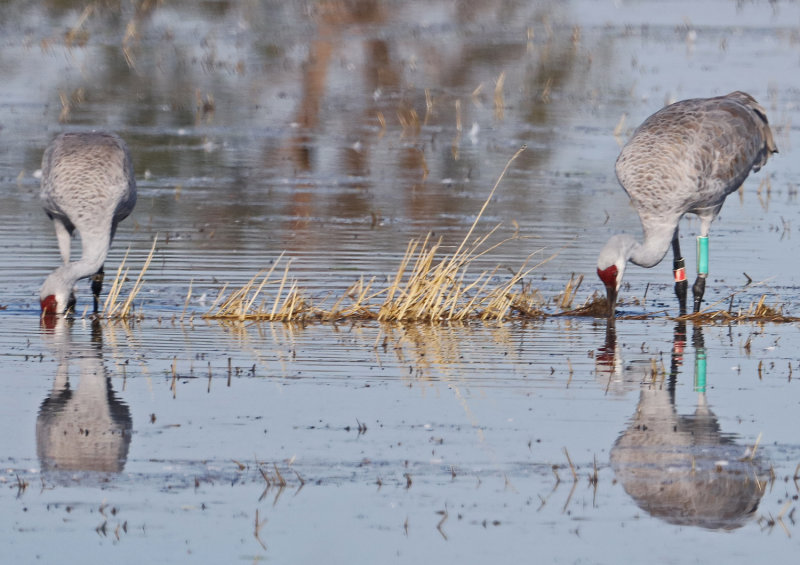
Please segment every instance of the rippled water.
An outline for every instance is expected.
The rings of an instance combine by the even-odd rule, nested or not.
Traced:
[[[534,261],[558,254],[529,278],[547,299],[557,296],[573,273],[586,276],[578,301],[599,289],[593,275],[597,250],[611,233],[641,229],[612,170],[621,143],[639,122],[669,100],[746,90],[766,107],[781,152],[729,199],[712,230],[708,299],[739,310],[760,299],[798,315],[796,138],[800,10],[787,3],[672,2],[466,3],[371,2],[257,3],[252,2],[96,4],[10,2],[3,5],[0,101],[0,321],[0,426],[2,430],[2,556],[19,563],[83,555],[85,560],[348,562],[482,562],[497,558],[566,563],[673,562],[791,559],[797,548],[798,380],[797,325],[681,325],[668,319],[620,320],[612,332],[603,320],[556,318],[490,325],[220,324],[199,319],[224,283],[240,284],[285,254],[301,289],[315,298],[338,294],[362,276],[381,282],[397,268],[409,239],[433,232],[450,249],[461,242],[507,161],[523,143],[529,147],[512,165],[476,229],[479,235],[502,223],[494,240],[518,236],[475,262],[474,273],[499,266],[498,282],[535,252]],[[137,209],[121,226],[105,269],[112,273],[127,250],[134,269],[140,267],[156,235],[159,243],[140,301],[142,319],[130,325],[79,320],[50,329],[39,327],[37,289],[58,258],[53,229],[38,205],[38,170],[45,145],[61,130],[101,128],[115,129],[132,147],[139,190]],[[628,268],[622,312],[676,311],[667,261],[653,269]],[[688,218],[681,227],[689,264],[699,222]],[[89,304],[88,283],[82,284],[78,309]]]
[[[796,527],[787,515],[798,492],[792,477],[800,451],[791,417],[798,405],[790,375],[799,369],[793,357],[796,328],[778,325],[766,331],[710,326],[682,329],[669,322],[629,322],[608,335],[604,326],[564,320],[495,327],[256,326],[231,330],[216,326],[103,325],[93,330],[87,321],[38,335],[22,317],[11,317],[6,330],[27,337],[28,344],[4,355],[4,402],[1,425],[17,432],[6,438],[3,528],[16,533],[6,555],[55,559],[64,547],[88,546],[97,560],[119,557],[124,550],[166,561],[247,559],[264,554],[300,562],[335,554],[335,560],[486,559],[498,553],[519,559],[535,550],[542,559],[603,562],[646,559],[655,551],[667,561],[674,544],[689,546],[698,558],[736,559],[757,549],[762,555],[780,557],[792,548]],[[705,391],[697,390],[698,357],[706,355]],[[262,549],[253,535],[256,509],[262,521]],[[88,440],[104,446],[85,456],[79,445]],[[698,496],[663,495],[666,487],[682,492],[696,488]],[[719,546],[717,528],[734,531]],[[66,395],[59,383],[66,375],[73,389]],[[783,527],[766,521],[783,513]],[[26,490],[17,488],[17,476],[28,482]],[[747,339],[751,355],[742,352]]]

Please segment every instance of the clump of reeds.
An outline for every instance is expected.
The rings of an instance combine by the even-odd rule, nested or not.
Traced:
[[[128,251],[125,255],[117,270],[115,278],[108,292],[101,315],[110,319],[126,319],[131,317],[135,299],[144,284],[144,276],[152,260],[156,247],[157,237],[155,237],[150,251],[141,269],[133,286],[124,300],[121,297],[124,282],[128,279],[128,273],[130,268],[126,266]]]
[[[521,281],[520,291],[516,292],[511,292],[508,296],[511,301],[511,305],[510,309],[526,317],[543,317],[546,313],[545,311],[546,303],[539,290],[533,287],[532,280]]]
[[[567,283],[563,292],[558,296],[557,301],[558,307],[565,311],[570,309],[577,293],[583,281],[583,275],[579,275],[577,276],[573,273]]]
[[[525,306],[519,292],[515,294],[514,289],[533,268],[525,265],[508,280],[495,287],[490,286],[498,269],[483,272],[471,282],[467,277],[470,263],[485,253],[482,248],[497,227],[471,245],[467,245],[469,233],[454,253],[437,260],[437,253],[440,249],[441,241],[431,244],[429,235],[423,241],[415,240],[411,241],[391,283],[385,292],[386,296],[378,311],[377,319],[383,321],[461,321],[469,319],[503,320],[510,310],[520,310]]]
[[[747,309],[741,309],[734,312],[730,307],[727,311],[723,310],[715,310],[707,309],[698,313],[692,314],[685,316],[688,319],[704,321],[747,322],[794,322],[800,320],[800,318],[784,314],[782,304],[767,305],[767,295],[763,294],[757,302],[751,303]]]
[[[311,315],[319,315],[320,311],[314,308],[311,301],[301,296],[296,281],[289,278],[289,268],[292,260],[287,261],[280,277],[272,276],[283,257],[282,253],[269,269],[258,273],[242,287],[233,291],[228,297],[224,296],[228,285],[223,286],[217,298],[203,318],[211,318],[236,320],[291,321],[299,321]],[[268,292],[274,289],[274,294],[270,296]]]
[[[586,301],[584,304],[573,309],[565,309],[562,315],[595,317],[607,317],[608,313],[608,301],[606,296],[599,292],[594,292]]]
[[[453,253],[437,260],[442,240],[432,243],[427,235],[422,241],[412,240],[409,244],[377,314],[377,319],[383,321],[463,321],[468,319],[499,320],[506,318],[509,311],[529,310],[532,302],[522,293],[515,293],[514,289],[534,267],[527,267],[527,262],[508,280],[497,287],[490,287],[498,268],[483,272],[473,280],[468,279],[468,268],[473,261],[494,249],[502,243],[485,248],[486,243],[499,226],[474,241],[470,241],[475,228],[512,162],[526,149],[524,145],[508,161],[466,235]]]
[[[526,147],[522,146],[507,163],[468,232],[452,254],[441,256],[441,240],[433,242],[430,236],[410,241],[393,278],[387,288],[374,290],[374,279],[365,282],[362,278],[353,285],[327,310],[300,295],[296,281],[289,281],[289,260],[286,264],[282,277],[272,277],[277,263],[261,278],[263,271],[225,298],[226,286],[221,290],[218,298],[203,317],[216,319],[294,321],[311,318],[330,320],[345,318],[376,319],[382,321],[464,321],[469,319],[504,320],[514,311],[527,315],[541,315],[541,301],[537,294],[523,284],[525,276],[538,266],[551,259],[554,255],[531,267],[526,263],[507,280],[497,286],[493,286],[499,267],[483,272],[475,278],[469,276],[468,269],[472,262],[502,244],[487,245],[488,240],[497,230],[499,225],[482,237],[471,240],[474,230],[510,165]],[[578,286],[571,280],[563,300],[571,301]],[[276,293],[269,298],[264,295],[265,289],[277,287]]]
[[[757,303],[751,305],[748,311],[749,315],[756,318],[770,318],[783,317],[782,305],[771,306],[767,305],[766,302],[767,295],[762,295],[760,299]]]

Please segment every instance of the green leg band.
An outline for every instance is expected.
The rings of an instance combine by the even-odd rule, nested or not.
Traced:
[[[708,254],[708,237],[698,236],[697,239],[697,271],[698,275],[708,275],[708,265],[709,261]]]

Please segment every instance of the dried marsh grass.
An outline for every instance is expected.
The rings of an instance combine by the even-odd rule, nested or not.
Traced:
[[[144,276],[152,260],[156,248],[157,240],[157,235],[153,240],[151,249],[141,269],[133,286],[126,297],[122,299],[122,292],[124,283],[128,280],[128,275],[130,268],[126,265],[128,256],[127,251],[117,270],[115,278],[109,290],[100,316],[109,319],[127,319],[131,317],[133,313],[134,301],[141,289],[144,283]]]
[[[487,320],[505,320],[513,310],[532,315],[535,302],[531,294],[525,292],[525,286],[519,293],[514,290],[530,272],[549,258],[532,267],[527,267],[527,262],[509,279],[496,286],[492,286],[499,267],[481,273],[471,281],[467,271],[471,263],[503,242],[484,249],[488,239],[496,229],[467,246],[469,234],[453,254],[437,258],[442,242],[430,243],[430,235],[422,241],[416,240],[411,241],[390,285],[385,291],[385,298],[379,309],[376,318],[381,321],[462,321],[474,319]]]
[[[757,322],[787,323],[800,322],[800,317],[785,314],[782,304],[767,305],[768,295],[764,293],[758,301],[753,302],[746,308],[735,311],[731,308],[724,310],[715,309],[716,306],[726,301],[730,302],[732,297],[739,293],[732,293],[725,300],[721,300],[696,313],[690,313],[675,317],[674,319],[703,323],[734,323]],[[559,315],[566,316],[583,316],[603,318],[607,316],[608,306],[606,297],[599,292],[595,292],[583,305],[571,310],[564,309]],[[647,313],[617,316],[616,320],[630,320],[637,319],[646,320],[664,316],[669,312],[662,310]]]
[[[269,321],[300,321],[311,316],[318,316],[323,312],[315,308],[310,300],[301,296],[297,282],[289,277],[290,260],[285,262],[282,276],[273,276],[283,257],[282,253],[269,269],[258,273],[242,287],[234,290],[226,297],[227,283],[223,288],[207,313],[202,316],[206,318],[244,321],[248,320]]]
[[[586,301],[584,304],[574,309],[566,309],[560,314],[566,316],[581,316],[603,318],[607,317],[608,309],[607,297],[599,292],[594,292]]]
[[[468,269],[474,261],[502,245],[507,239],[495,244],[488,242],[500,226],[495,227],[484,236],[473,239],[474,230],[512,162],[526,149],[524,145],[509,159],[465,237],[451,254],[442,253],[442,240],[432,241],[430,236],[410,241],[394,275],[386,288],[375,289],[375,278],[367,281],[360,279],[328,308],[301,295],[296,282],[288,277],[290,261],[286,262],[281,278],[272,275],[283,255],[264,276],[260,273],[242,287],[225,296],[227,285],[220,291],[220,295],[204,317],[209,319],[289,321],[316,319],[327,321],[349,318],[385,321],[427,321],[505,320],[513,315],[543,315],[542,302],[537,292],[524,283],[524,278],[534,269],[553,258],[555,254],[530,267],[527,262],[509,278],[499,284],[495,283],[499,267],[482,272],[476,277],[471,276]],[[571,300],[575,289],[568,285],[564,300]],[[273,295],[266,295],[270,289],[276,289]]]
[[[686,319],[694,321],[717,322],[761,322],[788,323],[800,321],[800,317],[785,315],[782,304],[768,305],[767,302],[768,295],[763,294],[758,301],[752,303],[745,309],[740,309],[737,311],[727,310],[713,310],[709,308],[700,312],[683,316],[679,319]]]

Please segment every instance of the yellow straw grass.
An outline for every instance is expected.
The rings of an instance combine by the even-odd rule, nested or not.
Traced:
[[[800,322],[800,317],[784,314],[782,304],[771,305],[767,304],[768,295],[763,294],[757,302],[753,302],[745,309],[716,310],[714,306],[729,300],[739,292],[733,292],[724,300],[720,300],[697,313],[690,313],[675,317],[674,319],[703,323],[737,323],[754,322],[789,323]],[[558,316],[579,316],[606,317],[608,309],[606,296],[596,292],[583,305],[575,309],[562,311]],[[639,314],[616,316],[617,320],[644,319],[651,319],[663,316],[665,312],[661,310],[653,312],[646,312]]]
[[[101,316],[111,319],[125,319],[131,316],[135,298],[140,291],[144,283],[144,276],[152,260],[156,247],[158,236],[154,237],[151,249],[134,284],[127,297],[123,302],[120,298],[123,285],[126,280],[129,269],[126,265],[129,249],[125,254],[117,270],[115,278],[108,292],[103,308]]]
[[[273,273],[283,258],[283,252],[268,270],[259,272],[242,287],[233,291],[228,297],[224,299],[225,285],[207,313],[202,317],[243,321],[248,320],[281,321],[299,321],[308,316],[321,314],[313,306],[311,301],[300,296],[296,281],[289,280],[289,268],[292,260],[286,261],[281,278],[273,277]],[[277,290],[271,299],[265,296],[265,289],[277,286]]]
[[[498,267],[481,273],[471,281],[467,270],[472,262],[495,249],[507,240],[489,246],[487,242],[500,226],[491,229],[487,234],[471,242],[473,232],[512,162],[526,149],[524,145],[508,161],[466,235],[453,253],[440,258],[441,240],[432,243],[430,235],[410,241],[388,288],[373,290],[375,279],[359,279],[328,309],[313,304],[310,299],[300,296],[296,281],[289,279],[290,261],[286,262],[282,277],[273,277],[273,273],[283,257],[283,253],[262,278],[263,270],[242,287],[233,291],[225,298],[226,284],[204,318],[238,320],[300,321],[310,319],[329,321],[346,318],[372,319],[382,321],[426,321],[505,320],[512,312],[525,315],[541,314],[541,303],[522,282],[533,269],[551,259],[554,255],[529,268],[528,261],[508,280],[497,286],[492,286]],[[266,293],[277,286],[275,294],[269,298]]]
[[[682,317],[693,321],[716,322],[793,322],[800,321],[799,317],[787,315],[783,313],[783,307],[779,304],[771,306],[766,303],[767,299],[767,295],[763,294],[757,302],[751,303],[747,309],[740,309],[737,311],[727,310],[711,310],[710,308],[697,313],[687,315]]]

